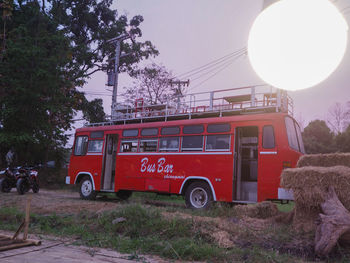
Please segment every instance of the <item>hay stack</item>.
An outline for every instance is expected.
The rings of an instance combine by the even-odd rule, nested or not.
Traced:
[[[265,201],[260,203],[248,205],[237,205],[234,207],[234,211],[237,215],[250,217],[251,218],[257,218],[264,219],[272,217],[278,215],[279,213],[278,209],[276,204],[268,201]]]
[[[343,166],[345,166],[350,167],[350,153],[334,153],[330,154],[321,154],[305,155],[301,156],[297,164],[297,167],[313,166],[322,167]]]
[[[350,210],[350,197],[349,193],[350,187],[350,168],[345,166],[323,167],[311,167],[306,167],[287,169],[282,172],[281,186],[287,189],[293,190],[295,202],[299,207],[303,207],[307,209],[318,209],[324,201],[329,187],[333,186],[338,197],[346,209]]]
[[[309,232],[315,230],[315,221],[321,211],[321,204],[325,201],[329,187],[334,187],[336,193],[342,203],[346,209],[350,210],[350,197],[349,193],[350,185],[350,168],[345,166],[323,167],[316,167],[311,166],[306,167],[287,169],[282,172],[281,179],[281,186],[287,189],[291,189],[294,193],[295,205],[293,221],[293,225],[297,230]]]

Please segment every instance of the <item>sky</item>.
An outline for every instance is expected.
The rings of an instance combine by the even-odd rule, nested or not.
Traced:
[[[117,9],[120,14],[127,14],[129,18],[135,15],[142,15],[145,21],[140,25],[143,35],[139,40],[150,40],[159,51],[160,55],[146,63],[156,62],[165,66],[176,75],[194,69],[247,46],[249,31],[255,19],[261,11],[263,6],[263,0],[153,0],[114,0],[112,7]],[[316,119],[326,119],[328,109],[336,102],[344,103],[350,100],[350,49],[348,44],[347,52],[341,64],[333,74],[323,82],[315,87],[288,93],[294,100],[294,115],[297,120],[303,121],[305,126],[310,121]],[[212,78],[198,86],[205,78],[192,81],[189,89],[193,92],[208,91],[253,85],[264,84],[252,69],[247,56],[240,58]],[[110,87],[105,86],[106,74],[102,72],[93,75],[83,90],[88,94],[87,99],[102,98],[104,102],[105,113],[110,114],[111,96]],[[122,87],[129,86],[132,80],[125,74],[120,74],[118,93],[122,91]],[[350,2],[346,0],[333,0],[340,10],[350,6]],[[350,13],[347,8],[346,21],[350,24]],[[92,95],[93,92],[98,92],[104,95]]]

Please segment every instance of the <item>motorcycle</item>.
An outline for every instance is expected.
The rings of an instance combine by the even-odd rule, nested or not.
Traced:
[[[16,187],[17,181],[17,176],[19,175],[18,171],[18,167],[16,168],[12,168],[12,169],[9,167],[4,170],[0,171],[0,191],[6,193],[10,192],[12,188]]]
[[[38,171],[32,167],[23,167],[18,170],[18,173],[16,185],[16,186],[18,194],[22,195],[30,190],[30,188],[32,189],[33,193],[39,193]]]

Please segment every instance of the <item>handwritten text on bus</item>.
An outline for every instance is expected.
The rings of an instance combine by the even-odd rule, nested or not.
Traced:
[[[149,163],[149,159],[146,157],[141,160],[141,172],[144,173],[156,173],[154,172],[160,173],[164,172],[165,173],[173,173],[173,165],[171,164],[167,164],[165,158],[159,158],[157,162],[158,163]]]

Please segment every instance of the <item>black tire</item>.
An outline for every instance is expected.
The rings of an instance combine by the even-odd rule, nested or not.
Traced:
[[[93,185],[91,180],[89,177],[85,176],[80,182],[79,187],[79,193],[81,198],[85,200],[95,200],[97,194],[93,189]]]
[[[39,191],[39,185],[35,180],[33,183],[32,189],[33,193],[38,193]]]
[[[10,183],[8,179],[6,178],[1,178],[0,181],[0,188],[1,192],[8,193],[10,192],[12,188]]]
[[[25,178],[21,178],[17,180],[16,186],[18,194],[22,195],[29,190],[27,190],[28,188],[27,184],[28,184],[27,180]]]
[[[206,182],[194,182],[190,184],[186,190],[185,195],[186,206],[189,208],[194,209],[206,209],[210,207],[212,205],[213,201],[213,197],[212,192],[209,186]]]
[[[129,199],[132,195],[132,191],[125,190],[121,190],[117,192],[116,193],[117,198],[122,199],[120,200],[125,200]]]

